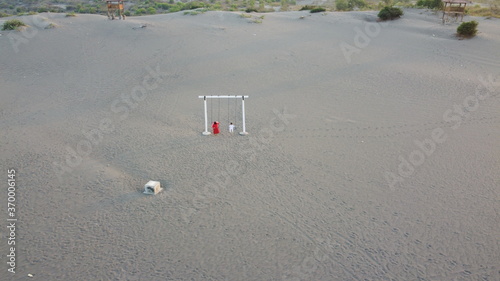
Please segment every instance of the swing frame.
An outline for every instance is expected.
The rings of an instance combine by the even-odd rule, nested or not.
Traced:
[[[249,98],[249,96],[237,95],[213,95],[209,96],[200,96],[197,98],[203,98],[204,102],[204,113],[205,129],[203,133],[202,131],[202,135],[211,135],[211,132],[208,131],[208,124],[207,103],[207,99],[230,99],[232,98],[237,99],[241,98],[242,110],[242,132],[238,133],[241,135],[247,135],[245,124],[245,103],[244,103],[246,98]]]

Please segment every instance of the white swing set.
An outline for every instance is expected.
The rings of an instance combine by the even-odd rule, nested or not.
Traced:
[[[205,128],[204,132],[201,133],[204,135],[208,135],[212,134],[208,131],[208,120],[207,99],[240,99],[241,99],[242,119],[242,132],[238,133],[241,135],[247,135],[245,124],[245,99],[249,97],[250,96],[236,95],[213,95],[211,96],[199,96],[199,98],[203,98],[204,102],[204,114]],[[228,117],[229,115],[229,100],[228,101]],[[220,113],[220,101],[219,103],[219,115]],[[214,116],[211,116],[212,120]],[[213,111],[212,114],[213,115]]]

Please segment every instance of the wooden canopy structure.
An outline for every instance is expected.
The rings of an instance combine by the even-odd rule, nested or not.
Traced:
[[[467,4],[467,1],[461,0],[443,0],[443,14],[442,19],[444,24],[445,20],[445,16],[447,18],[452,17],[458,20],[459,15],[460,17],[460,21],[462,21],[465,13],[465,9]]]
[[[115,18],[115,12],[118,12],[118,15],[119,19],[125,19],[124,10],[123,0],[106,0],[106,3],[108,11],[108,18],[114,20]]]

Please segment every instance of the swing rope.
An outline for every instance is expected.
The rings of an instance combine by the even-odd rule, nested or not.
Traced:
[[[219,99],[218,113],[218,119],[215,121],[219,122],[220,118],[220,100],[221,100],[219,97],[218,101]]]
[[[211,123],[213,123],[213,99],[210,99],[210,108],[211,106],[210,120],[212,120]]]
[[[227,108],[227,124],[233,123],[233,125],[236,125],[238,119],[238,115],[239,111],[241,114],[241,110],[239,109],[239,105],[237,96],[235,94],[234,99],[235,99],[234,118],[232,122],[231,121],[231,108],[230,110],[231,105],[228,97]],[[214,98],[210,98],[210,111],[209,118],[207,119],[211,120],[211,123],[216,122],[220,122],[221,110],[221,98],[218,98],[219,102],[218,103],[217,115],[217,119],[214,118],[214,103],[213,99],[216,97],[214,95]]]

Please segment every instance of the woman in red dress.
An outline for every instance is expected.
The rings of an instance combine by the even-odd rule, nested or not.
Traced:
[[[219,134],[219,122],[215,121],[214,122],[212,126],[213,130],[213,134]]]

